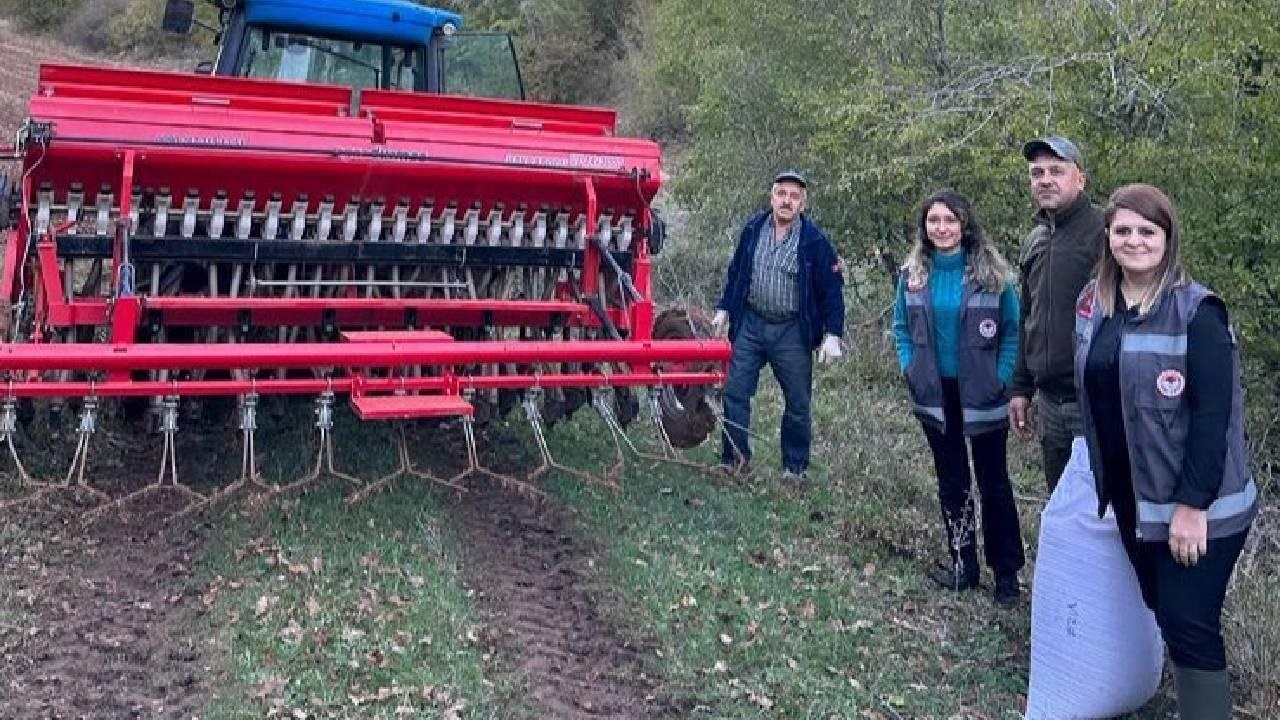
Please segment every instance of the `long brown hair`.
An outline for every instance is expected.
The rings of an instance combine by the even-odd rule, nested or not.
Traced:
[[[1116,214],[1121,209],[1131,211],[1163,229],[1166,235],[1164,256],[1156,270],[1157,282],[1145,292],[1139,303],[1139,313],[1148,314],[1162,295],[1171,289],[1188,284],[1192,280],[1181,263],[1181,234],[1176,209],[1171,199],[1160,189],[1148,184],[1137,183],[1123,186],[1113,192],[1105,211],[1106,236],[1098,268],[1096,288],[1097,301],[1105,317],[1110,317],[1115,311],[1117,303],[1117,287],[1123,272],[1110,247],[1110,228]]]
[[[988,239],[968,199],[954,190],[944,189],[933,193],[924,200],[919,209],[915,236],[912,249],[903,267],[907,274],[908,284],[914,287],[922,287],[927,284],[932,264],[930,254],[934,247],[927,234],[927,215],[934,204],[942,203],[959,219],[962,229],[961,246],[966,255],[966,277],[987,291],[1000,294],[1011,279],[1010,265]]]

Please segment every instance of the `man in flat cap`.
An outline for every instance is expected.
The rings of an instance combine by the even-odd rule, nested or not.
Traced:
[[[724,392],[725,433],[722,442],[722,470],[735,475],[750,473],[751,453],[748,436],[752,401],[763,365],[769,364],[782,390],[786,404],[781,422],[781,450],[784,479],[805,479],[810,457],[813,352],[824,363],[840,358],[844,319],[842,267],[827,235],[805,215],[808,183],[802,174],[789,170],[774,177],[770,191],[771,209],[759,213],[745,223],[728,270],[724,290],[712,322],[716,333],[731,338],[732,354]]]
[[[1092,204],[1085,192],[1087,178],[1083,156],[1077,146],[1065,137],[1053,135],[1025,143],[1022,153],[1029,164],[1029,184],[1037,209],[1034,227],[1024,241],[1020,256],[1021,336],[1010,392],[1009,415],[1014,432],[1028,440],[1034,431],[1039,436],[1047,485],[1051,494],[1069,460],[1073,437],[1081,433],[1080,413],[1075,392],[1073,336],[1077,298],[1092,275],[1105,241],[1104,214]]]

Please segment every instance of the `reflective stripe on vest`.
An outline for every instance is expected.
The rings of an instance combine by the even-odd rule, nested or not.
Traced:
[[[1218,497],[1206,511],[1206,517],[1209,522],[1228,519],[1250,510],[1257,501],[1258,493],[1256,484],[1250,479],[1243,490],[1229,495]],[[1141,501],[1138,507],[1139,521],[1143,523],[1156,523],[1169,524],[1177,503],[1166,503],[1160,504]]]
[[[1187,337],[1185,333],[1179,334],[1134,334],[1123,335],[1121,348],[1123,352],[1131,352],[1148,353],[1164,355],[1186,355],[1187,349]]]

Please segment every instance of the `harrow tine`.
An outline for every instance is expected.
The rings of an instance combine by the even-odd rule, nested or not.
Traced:
[[[86,524],[94,522],[110,510],[122,508],[131,501],[158,491],[175,490],[192,501],[175,514],[171,515],[170,519],[191,513],[209,503],[212,497],[204,495],[185,485],[179,480],[176,459],[176,434],[178,430],[178,414],[179,398],[175,394],[163,397],[160,407],[159,430],[164,437],[161,459],[156,481],[144,487],[115,499],[85,514],[82,519]]]
[[[461,421],[467,456],[467,467],[462,470],[449,479],[449,484],[454,484],[474,474],[479,474],[497,482],[508,490],[524,496],[542,500],[546,498],[546,494],[529,482],[521,480],[509,475],[497,472],[480,463],[474,429],[474,419],[469,416],[462,416]],[[471,391],[466,391],[463,396],[469,396]]]
[[[63,487],[86,491],[103,501],[110,501],[110,496],[106,493],[92,487],[85,479],[90,439],[96,431],[96,424],[98,399],[92,395],[85,398],[82,408],[80,420],[77,430],[78,439],[76,451],[63,483]]]
[[[191,504],[168,519],[174,520],[190,514],[204,507],[213,505],[226,499],[247,485],[255,485],[265,494],[271,494],[278,491],[278,486],[268,483],[262,475],[257,465],[256,452],[257,409],[260,397],[255,391],[243,396],[240,401],[240,427],[242,439],[242,449],[241,468],[239,477],[226,487],[209,494],[202,502]]]
[[[4,435],[21,480],[24,484],[38,487],[36,491],[0,504],[0,509],[15,507],[35,500],[58,491],[72,489],[78,491],[84,491],[104,502],[112,500],[109,495],[91,486],[85,479],[90,438],[96,431],[96,422],[98,399],[90,394],[84,401],[77,430],[77,443],[70,466],[62,482],[44,482],[34,480],[23,467],[12,443],[12,432],[16,429],[10,429],[10,420],[7,407],[0,407],[0,434]]]
[[[610,387],[592,389],[592,404],[597,413],[601,417],[609,431],[614,446],[615,456],[613,463],[603,476],[605,484],[616,489],[619,485],[616,479],[622,477],[624,471],[625,459],[622,446],[626,444],[633,452],[638,452],[627,435],[625,430],[618,421],[612,409],[614,404],[614,390]]]
[[[541,388],[532,388],[525,393],[522,404],[541,456],[541,465],[529,473],[528,478],[531,482],[553,470],[567,474],[586,482],[616,488],[616,484],[593,473],[565,465],[555,460],[551,453],[546,439],[544,423],[537,403],[543,394]]]
[[[39,484],[27,471],[19,456],[15,446],[13,438],[17,431],[17,399],[12,395],[8,395],[0,405],[0,435],[7,447],[20,483],[24,485],[34,485]]]
[[[336,396],[332,390],[327,390],[317,397],[314,412],[316,419],[315,426],[318,430],[319,440],[315,464],[311,472],[282,486],[277,484],[275,493],[288,493],[312,484],[323,475],[334,477],[348,482],[356,486],[364,486],[367,481],[350,474],[337,470],[334,463],[334,452],[332,435],[333,427],[333,407]]]
[[[467,488],[459,483],[460,477],[445,479],[419,469],[415,466],[409,454],[405,428],[403,423],[398,423],[398,453],[400,465],[395,470],[372,482],[367,484],[354,494],[346,499],[346,505],[352,506],[366,499],[375,492],[389,485],[399,478],[406,476],[414,476],[426,481],[446,486],[458,492],[466,492]]]
[[[671,441],[664,424],[660,398],[664,389],[660,386],[653,386],[648,389],[646,408],[660,446],[660,454],[641,450],[629,442],[629,447],[638,458],[655,462],[663,462],[685,467],[710,475],[715,475],[715,468],[712,464],[698,462],[684,457]]]

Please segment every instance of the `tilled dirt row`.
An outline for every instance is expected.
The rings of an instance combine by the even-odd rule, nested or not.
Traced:
[[[589,565],[594,552],[571,531],[571,519],[566,511],[490,486],[477,485],[460,503],[456,513],[467,559],[464,574],[490,618],[487,639],[502,657],[511,658],[513,671],[524,684],[533,717],[575,720],[651,718],[662,714],[656,682],[645,673],[641,657],[644,650],[625,640],[599,607],[600,591]]]
[[[194,529],[147,536],[135,527],[108,520],[84,529],[76,520],[63,525],[64,513],[52,514],[37,523],[29,516],[5,533],[16,541],[0,546],[0,572],[25,613],[22,623],[0,629],[0,696],[5,697],[3,716],[13,720],[61,718],[127,719],[138,718],[190,718],[200,710],[210,670],[200,639],[190,635],[186,612],[198,595],[187,586],[193,562],[204,539]]]
[[[163,520],[176,498],[157,495],[154,503],[134,503],[128,516],[109,516],[87,527],[74,507],[36,502],[0,517],[0,706],[5,720],[174,718],[198,718],[217,690],[230,652],[198,629],[209,624],[192,567],[200,562],[209,529],[199,523],[165,525]],[[575,532],[569,511],[477,481],[452,513],[462,540],[464,577],[487,621],[483,639],[499,662],[495,675],[514,679],[524,692],[502,699],[515,705],[503,717],[626,720],[667,716],[657,680],[646,674],[643,657],[653,650],[631,644],[608,618],[601,603],[607,592],[595,579],[592,547]],[[155,480],[138,470],[108,485],[114,494]],[[129,466],[148,469],[153,465],[139,449]],[[17,619],[6,624],[5,607],[19,610]]]

